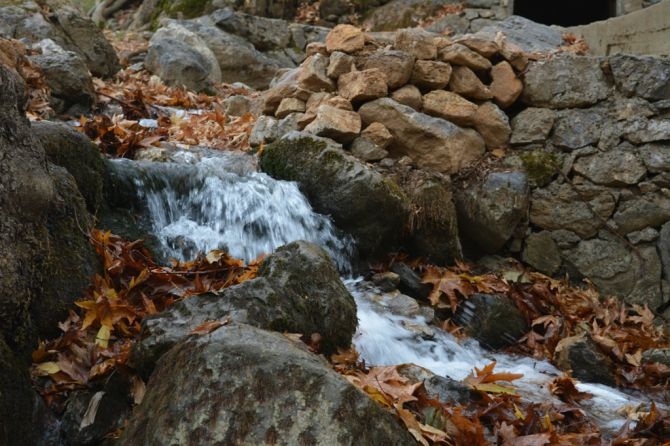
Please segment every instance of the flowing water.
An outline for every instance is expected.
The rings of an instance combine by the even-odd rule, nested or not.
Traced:
[[[132,172],[139,199],[154,232],[160,240],[167,255],[183,260],[213,249],[228,249],[233,256],[249,261],[286,243],[300,239],[318,243],[327,250],[345,275],[349,272],[353,245],[349,237],[338,233],[329,218],[315,213],[295,183],[275,180],[257,171],[252,157],[236,154],[217,153],[196,156],[188,152],[178,152],[171,155],[170,162],[118,161],[120,167]],[[359,327],[354,339],[355,346],[368,365],[388,365],[414,363],[442,376],[458,380],[465,378],[476,367],[481,368],[493,361],[497,362],[496,370],[524,374],[523,378],[514,382],[523,398],[533,401],[547,401],[552,399],[547,385],[562,373],[547,362],[482,350],[476,341],[459,341],[449,334],[429,324],[425,317],[393,314],[383,293],[364,285],[361,279],[344,279],[345,283],[354,296],[358,306]],[[578,389],[594,394],[594,398],[584,403],[584,408],[600,425],[603,430],[612,432],[626,420],[619,412],[624,406],[634,406],[642,402],[611,388],[601,385],[580,383]]]

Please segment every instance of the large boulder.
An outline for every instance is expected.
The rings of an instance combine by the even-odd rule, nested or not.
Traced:
[[[334,144],[306,133],[292,132],[273,144],[266,146],[261,156],[261,167],[265,172],[278,179],[297,181],[301,188],[317,211],[331,216],[338,227],[355,237],[360,254],[364,257],[374,257],[399,247],[409,215],[409,201],[397,184],[372,169]]]
[[[481,157],[485,150],[484,140],[475,130],[462,128],[446,120],[418,112],[389,98],[382,98],[364,104],[359,110],[364,125],[368,125],[374,122],[378,122],[386,126],[392,134],[394,138],[389,150],[392,154],[409,156],[419,168],[430,169],[449,174],[453,174],[470,165]]]
[[[627,96],[635,95],[653,101],[670,99],[670,59],[648,56],[624,55],[615,55],[608,58],[608,61],[617,89]]]
[[[497,34],[501,31],[507,41],[517,46],[525,52],[549,52],[557,49],[564,44],[563,36],[566,32],[559,27],[544,25],[520,16],[511,16],[493,25],[487,26],[476,32],[475,36],[486,38],[494,40]]]
[[[308,337],[315,333],[321,335],[321,346],[325,353],[332,353],[338,347],[348,347],[356,326],[356,308],[353,299],[340,280],[338,272],[325,251],[314,244],[300,241],[279,248],[262,263],[257,278],[219,292],[195,296],[178,303],[160,314],[144,319],[142,329],[142,339],[133,349],[132,361],[135,367],[148,377],[159,357],[176,343],[188,336],[189,332],[203,322],[228,318],[234,321],[281,332],[300,333]]]
[[[305,444],[374,444],[405,445],[414,444],[413,438],[396,419],[370,398],[355,388],[321,359],[281,334],[266,331],[246,325],[223,326],[207,336],[192,337],[174,346],[160,361],[149,382],[144,400],[135,412],[121,438],[121,444],[165,445],[240,444],[277,444],[282,445]]]

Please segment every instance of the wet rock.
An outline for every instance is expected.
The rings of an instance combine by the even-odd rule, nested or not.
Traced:
[[[428,60],[417,60],[414,65],[410,81],[414,85],[425,90],[435,90],[444,88],[449,83],[452,72],[451,65],[443,62]]]
[[[507,297],[494,295],[475,293],[462,303],[454,318],[464,329],[468,335],[478,340],[481,346],[488,349],[499,349],[513,344],[528,331],[528,326],[522,314]]]
[[[652,101],[670,99],[670,59],[650,56],[626,55],[613,55],[608,58],[608,63],[612,73],[617,89],[627,96],[638,96]]]
[[[636,184],[645,176],[647,172],[645,167],[634,152],[614,149],[604,152],[599,152],[593,155],[584,156],[577,159],[573,166],[574,171],[588,179],[594,183],[609,186],[623,186]]]
[[[491,93],[496,104],[502,108],[506,108],[512,105],[516,101],[523,91],[523,82],[517,78],[511,65],[507,61],[502,61],[492,67],[491,72],[492,81],[490,87]]]
[[[361,127],[361,120],[359,115],[355,112],[341,109],[324,104],[318,107],[316,118],[311,123],[306,126],[304,130],[315,135],[330,138],[341,143],[346,143],[350,142],[360,133]]]
[[[550,59],[532,62],[524,76],[524,88],[521,99],[529,106],[555,108],[576,108],[592,105],[608,97],[610,90],[603,72],[600,67],[601,59],[595,57],[579,56],[561,53]]]
[[[554,361],[559,368],[566,371],[571,371],[571,376],[584,382],[599,383],[611,386],[615,385],[612,362],[598,347],[588,334],[583,334],[562,339],[556,347],[554,357]]]
[[[142,444],[153,445],[173,443],[188,445],[236,443],[241,444],[260,444],[268,442],[279,444],[326,444],[336,439],[338,444],[371,443],[378,442],[391,445],[411,444],[415,440],[395,418],[334,371],[321,359],[279,333],[269,332],[245,325],[223,326],[207,336],[192,337],[176,345],[160,361],[148,385],[145,399],[135,412],[121,439],[121,444]],[[185,413],[183,407],[190,407]]]
[[[294,132],[284,136],[281,141],[266,147],[261,157],[261,169],[276,178],[297,181],[315,209],[319,212],[331,215],[336,225],[341,229],[353,235],[356,240],[360,254],[364,257],[380,255],[399,245],[401,235],[409,214],[409,201],[396,184],[366,166],[354,157],[336,147],[330,146],[327,141],[307,134]]]
[[[354,71],[341,75],[338,80],[338,91],[341,96],[355,104],[360,104],[361,102],[383,97],[387,95],[387,86],[384,74],[378,69],[374,68],[361,71]]]
[[[391,265],[390,270],[397,274],[398,274],[400,281],[398,287],[400,291],[413,297],[419,299],[427,300],[428,296],[432,289],[432,285],[421,282],[421,277],[413,271],[410,267],[403,263],[395,263]]]
[[[556,112],[550,109],[529,107],[518,114],[511,121],[512,134],[511,135],[510,143],[514,145],[521,144],[540,143],[544,143],[547,139],[553,127],[556,117]]]
[[[522,260],[538,271],[550,276],[554,275],[560,268],[562,261],[560,251],[550,232],[548,231],[542,231],[538,233],[533,233],[526,237],[524,249],[522,253]]]
[[[340,51],[346,53],[352,53],[362,49],[365,44],[365,38],[361,29],[351,25],[342,24],[335,27],[333,29],[326,38],[325,42],[327,51],[330,53],[334,51]]]
[[[420,90],[414,85],[408,84],[396,90],[391,94],[391,98],[400,104],[408,106],[417,111],[420,111],[422,107],[422,98]]]
[[[380,290],[384,292],[388,292],[392,291],[396,289],[400,282],[400,278],[397,274],[390,271],[386,271],[388,272],[377,273],[372,276],[371,280]]]
[[[458,66],[453,68],[453,72],[449,81],[449,89],[454,92],[469,99],[480,100],[487,100],[493,97],[488,87],[484,85],[474,72],[466,67]]]
[[[431,60],[437,58],[437,47],[434,40],[435,35],[418,28],[396,30],[394,41],[394,49],[403,51],[411,55],[418,60]]]
[[[425,389],[430,398],[436,399],[446,404],[456,402],[462,404],[466,404],[471,401],[471,392],[468,387],[460,382],[447,377],[436,375],[427,369],[413,364],[404,364],[397,367],[398,373],[412,382],[422,381]]]
[[[423,96],[423,112],[429,115],[439,117],[463,126],[472,125],[475,114],[477,112],[478,106],[459,95],[452,92],[441,90],[436,90],[428,93]]]
[[[458,219],[461,230],[486,253],[495,253],[507,242],[518,225],[527,215],[529,203],[529,190],[527,177],[524,172],[512,171],[510,172],[491,172],[481,181],[474,184],[460,185],[455,195],[456,208],[458,212]]]
[[[512,131],[506,114],[492,102],[486,102],[479,106],[472,118],[472,122],[474,127],[480,134],[483,138],[488,149],[507,147],[509,144],[510,136]]]
[[[607,188],[587,184],[574,186],[553,182],[546,188],[534,190],[531,197],[530,214],[530,222],[544,229],[552,230],[565,229],[573,232],[584,238],[592,237],[605,223],[615,210],[616,198]]]
[[[435,169],[440,172],[449,173],[454,173],[467,166],[481,156],[484,152],[484,142],[474,130],[461,128],[447,121],[420,113],[389,98],[382,98],[364,104],[359,110],[363,123],[367,125],[373,122],[379,122],[385,125],[393,135],[394,139],[389,152],[408,156],[421,168]]]
[[[386,78],[387,85],[389,90],[397,89],[408,83],[412,75],[414,64],[414,57],[405,52],[396,50],[380,49],[371,54],[359,57],[356,62],[356,65],[359,70],[365,70],[375,68],[380,70]]]
[[[670,171],[670,145],[662,143],[658,144],[646,144],[638,148],[640,157],[649,172],[656,173]]]

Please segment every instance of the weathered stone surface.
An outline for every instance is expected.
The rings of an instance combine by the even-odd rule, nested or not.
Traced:
[[[325,42],[327,51],[331,53],[334,51],[340,51],[346,53],[352,53],[362,49],[365,44],[365,38],[363,32],[358,28],[354,26],[345,24],[341,24],[334,27],[331,32],[327,36]]]
[[[670,119],[651,119],[649,120],[640,120],[635,122],[632,128],[628,129],[624,135],[624,138],[634,144],[641,144],[660,141],[666,141],[670,140]]]
[[[392,142],[393,136],[386,127],[382,123],[374,122],[369,125],[361,132],[361,136],[366,138],[383,149],[385,149]]]
[[[459,67],[454,67],[449,82],[449,89],[458,94],[470,99],[483,100],[487,100],[493,97],[489,88],[485,86],[473,71],[466,67],[461,66]]]
[[[338,80],[338,90],[340,95],[353,103],[357,103],[382,97],[387,96],[387,85],[384,74],[378,69],[374,68],[361,71],[354,71],[341,75]]]
[[[350,150],[353,155],[364,161],[378,161],[388,156],[388,151],[366,138],[362,136],[355,139],[352,144]]]
[[[645,242],[652,242],[658,239],[659,233],[656,229],[652,228],[644,228],[644,229],[626,234],[626,238],[633,244],[639,244]]]
[[[561,265],[562,261],[558,246],[552,237],[550,231],[542,231],[537,233],[533,233],[526,237],[524,249],[522,253],[522,260],[538,271],[550,276],[556,273]]]
[[[356,65],[360,70],[375,68],[379,69],[386,77],[387,84],[389,90],[397,89],[408,83],[411,77],[414,65],[414,57],[408,53],[397,50],[379,49],[373,53],[364,56],[360,56],[357,60]]]
[[[375,8],[367,15],[363,24],[366,28],[375,31],[394,31],[401,28],[415,27],[419,25],[419,21],[432,16],[443,6],[438,2],[427,2],[424,0],[398,0],[384,1],[375,0],[376,4],[384,4]]]
[[[214,24],[220,29],[228,33],[239,36],[247,40],[259,51],[265,51],[288,48],[292,37],[288,27],[289,23],[284,20],[257,16],[241,12],[226,8],[227,9],[219,9],[213,12],[209,16]],[[300,49],[304,49],[303,45]]]
[[[329,63],[326,74],[331,78],[337,80],[337,78],[343,74],[348,73],[353,70],[355,58],[354,57],[339,51],[336,51],[330,54]]]
[[[275,116],[279,119],[281,119],[292,113],[297,112],[301,113],[305,111],[305,102],[302,101],[296,98],[284,98],[280,103],[276,112],[275,111]]]
[[[660,143],[658,144],[646,144],[638,148],[640,157],[649,172],[656,173],[670,171],[670,145],[666,143]]]
[[[518,114],[511,121],[512,133],[510,143],[514,145],[519,144],[544,143],[547,139],[553,127],[556,116],[556,112],[550,109],[529,107]]]
[[[134,414],[120,441],[124,444],[158,445],[176,443],[184,445],[221,444],[261,444],[271,442],[277,444],[329,444],[380,443],[392,445],[411,444],[414,440],[404,427],[378,404],[348,383],[322,360],[281,334],[269,332],[245,325],[223,326],[207,336],[193,337],[178,344],[162,358],[148,385],[145,399]]]
[[[272,83],[269,89],[264,92],[262,96],[263,104],[263,113],[270,115],[274,114],[280,103],[285,97],[293,97],[307,101],[313,93],[298,85],[298,78],[301,72],[300,68],[295,68],[287,71],[278,76]],[[307,105],[309,110],[309,103]]]
[[[670,223],[664,223],[659,232],[659,237],[657,243],[657,248],[662,264],[662,276],[666,281],[670,280]]]
[[[278,138],[278,122],[276,118],[265,115],[260,115],[256,121],[249,137],[249,142],[252,147],[256,147],[260,145],[274,141]]]
[[[662,58],[650,56],[622,55],[614,55],[609,57],[608,61],[617,89],[627,96],[635,95],[653,101],[666,99],[670,99],[670,61],[666,58]]]
[[[505,147],[509,145],[510,136],[512,131],[506,114],[492,102],[486,102],[478,107],[472,118],[472,121],[475,128],[481,135],[484,139],[486,145],[489,149]]]
[[[603,127],[607,125],[607,118],[604,114],[604,110],[600,109],[572,109],[558,111],[551,140],[558,147],[569,149],[576,149],[590,145],[597,145],[603,133]]]
[[[620,150],[619,148],[604,152],[599,152],[593,155],[584,156],[577,159],[573,166],[575,172],[585,177],[594,183],[609,186],[623,186],[636,184],[645,176],[647,172],[645,167],[634,152]]]
[[[492,65],[490,61],[476,52],[463,45],[455,43],[439,49],[438,54],[438,59],[453,65],[464,66],[468,67],[476,71],[486,71],[491,69]]]
[[[602,352],[588,334],[583,334],[562,339],[556,347],[554,357],[554,361],[559,368],[566,371],[570,370],[573,377],[585,382],[601,383],[611,386],[615,384],[612,361]]]
[[[394,41],[394,48],[408,53],[418,60],[431,60],[437,58],[437,47],[434,41],[435,35],[427,32],[419,28],[413,28],[409,29],[401,29],[396,31]]]
[[[351,234],[356,239],[360,254],[364,257],[373,257],[385,253],[394,246],[398,246],[409,214],[409,201],[396,184],[369,168],[354,157],[335,147],[329,147],[326,141],[307,134],[295,132],[284,136],[282,140],[266,147],[261,157],[261,166],[264,171],[276,178],[297,181],[317,211],[331,216],[338,227]]]
[[[224,109],[224,113],[229,116],[241,116],[251,111],[252,103],[247,96],[239,94],[241,95],[234,95],[226,98],[222,102]]]
[[[452,66],[443,62],[428,60],[417,60],[414,65],[410,81],[413,84],[422,89],[430,90],[441,89],[445,87],[449,83],[452,72]]]
[[[512,105],[520,96],[523,89],[523,82],[517,78],[511,65],[507,61],[502,61],[492,67],[491,72],[492,81],[490,87],[491,93],[496,104],[502,108],[506,108]]]
[[[320,54],[324,56],[328,57],[328,52],[326,48],[325,43],[321,42],[311,42],[305,47],[305,52],[308,57],[316,54]]]
[[[300,67],[300,72],[298,76],[298,84],[300,88],[313,92],[326,91],[332,91],[336,88],[334,82],[328,77],[326,73],[329,63],[328,57],[318,54],[314,54],[306,59]]]
[[[670,200],[665,192],[658,192],[656,193],[649,193],[623,201],[619,204],[613,218],[619,233],[624,234],[634,231],[640,230],[646,227],[656,227],[670,220]]]
[[[520,16],[510,16],[504,20],[495,24],[496,25],[486,27],[477,32],[475,35],[485,39],[487,38],[494,40],[497,33],[502,32],[508,42],[520,47],[520,49],[526,52],[545,52],[555,50],[564,44],[563,37],[563,31],[559,28],[541,24]]]
[[[408,106],[417,111],[420,111],[422,107],[422,96],[420,91],[415,85],[408,84],[391,93],[391,98],[401,104]]]
[[[530,216],[530,222],[544,229],[550,230],[565,229],[573,232],[584,238],[593,237],[615,210],[616,200],[615,196],[607,188],[587,184],[574,186],[565,183],[561,184],[555,182],[544,188],[534,190],[531,197]]]
[[[327,137],[339,142],[344,143],[351,142],[360,133],[361,127],[361,120],[359,115],[355,112],[341,109],[327,105],[322,105],[318,108],[316,117],[311,123],[306,126],[304,130],[315,135],[320,136]]]
[[[526,104],[539,107],[560,108],[574,108],[592,105],[606,98],[609,94],[609,88],[605,77],[600,65],[601,59],[595,57],[579,56],[563,53],[550,59],[532,62],[524,76],[524,89],[522,95],[522,99]]]
[[[459,125],[466,126],[472,124],[475,113],[477,112],[478,106],[455,93],[442,90],[436,90],[428,93],[423,96],[423,112],[432,116],[440,117]]]
[[[670,366],[670,348],[654,348],[645,350],[642,354],[642,363],[657,363],[665,365]]]
[[[456,314],[455,318],[464,329],[467,334],[478,340],[481,346],[488,349],[497,349],[515,344],[518,339],[528,331],[528,326],[522,314],[510,299],[505,296],[501,296],[475,293],[463,302]]]
[[[529,192],[528,181],[524,172],[491,172],[480,182],[461,187],[456,191],[455,200],[461,230],[486,253],[495,253],[506,243],[518,225],[527,215],[529,203]]]
[[[488,59],[489,59],[498,53],[499,47],[493,38],[484,37],[473,34],[467,34],[456,39],[455,42],[463,45],[467,47]]]
[[[474,130],[461,128],[447,121],[420,113],[389,98],[382,98],[365,104],[358,110],[365,125],[378,121],[385,125],[394,136],[394,141],[391,146],[391,152],[410,156],[418,167],[432,169],[446,173],[454,173],[467,166],[481,156],[484,151],[484,142]]]

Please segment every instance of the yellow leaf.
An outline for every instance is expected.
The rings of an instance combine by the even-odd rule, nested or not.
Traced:
[[[514,414],[516,418],[523,421],[526,417],[525,416],[521,411],[515,403],[514,405]]]
[[[108,343],[110,336],[110,329],[105,325],[101,325],[101,326],[96,336],[95,344],[101,347],[102,348],[108,348]]]
[[[39,376],[44,376],[57,373],[61,370],[59,366],[56,362],[51,361],[45,362],[40,364],[35,367],[36,374]]]
[[[490,393],[500,393],[504,394],[517,395],[517,393],[514,388],[492,383],[484,383],[478,384],[473,385],[473,389],[479,391]]]

